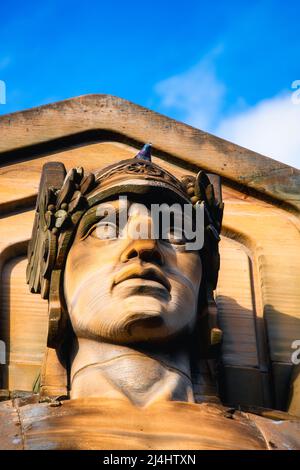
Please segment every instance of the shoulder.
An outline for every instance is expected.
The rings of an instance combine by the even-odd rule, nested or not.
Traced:
[[[101,449],[106,450],[114,448],[127,449],[146,449],[150,446],[154,449],[171,449],[175,441],[179,449],[300,449],[300,419],[281,412],[262,410],[258,412],[246,412],[216,404],[204,403],[200,404],[180,402],[158,402],[142,409],[119,400],[91,398],[54,401],[39,403],[37,395],[30,398],[10,400],[0,403],[0,449],[56,449]],[[78,434],[79,427],[83,432]]]
[[[24,441],[23,437],[24,435],[22,421],[22,417],[20,411],[24,405],[32,406],[39,401],[39,395],[28,392],[21,392],[17,393],[13,392],[12,394],[13,398],[10,400],[1,401],[0,404],[0,450],[24,450]]]
[[[300,417],[291,416],[287,413],[274,411],[274,413],[270,410],[260,415],[248,413],[249,418],[260,431],[266,441],[267,445],[270,450],[300,450]]]
[[[13,400],[8,400],[0,403],[0,420],[1,424],[0,431],[0,450],[22,450],[24,449],[22,437],[22,428],[17,408],[13,405]]]

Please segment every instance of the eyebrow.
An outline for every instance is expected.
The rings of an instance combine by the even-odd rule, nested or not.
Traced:
[[[86,234],[90,228],[101,220],[109,215],[109,210],[103,213],[103,210],[101,214],[97,214],[98,208],[99,208],[100,204],[95,206],[94,206],[85,213],[82,217],[79,224],[77,231],[77,237],[81,238],[86,235]],[[118,224],[119,218],[120,208],[117,206],[113,206],[116,216],[116,220]],[[102,203],[101,206],[103,205],[103,209],[105,209],[105,204],[106,203]],[[109,202],[106,205],[109,206]]]

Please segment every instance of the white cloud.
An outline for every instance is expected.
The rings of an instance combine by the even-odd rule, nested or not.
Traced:
[[[186,72],[169,78],[158,83],[155,87],[155,91],[160,98],[160,105],[162,109],[169,110],[175,110],[181,120],[183,120],[191,125],[204,129],[208,129],[215,125],[217,119],[221,109],[226,89],[223,83],[218,80],[215,72],[214,61],[215,57],[219,54],[221,48],[217,48],[206,56],[196,65]]]
[[[184,73],[169,78],[157,84],[155,90],[160,98],[160,106],[161,110],[174,116],[178,119],[203,130],[208,131],[225,139],[292,166],[300,168],[300,103],[293,102],[292,93],[282,93],[272,98],[260,101],[252,107],[245,108],[245,104],[242,97],[238,99],[235,108],[239,110],[229,116],[225,114],[226,94],[226,87],[216,75],[214,63],[219,50],[214,50],[195,66]],[[245,109],[240,111],[241,106]]]
[[[282,94],[267,100],[262,101],[245,111],[224,119],[220,123],[218,127],[214,130],[214,134],[250,149],[298,168],[300,167],[300,104],[294,104],[291,98],[291,94]]]

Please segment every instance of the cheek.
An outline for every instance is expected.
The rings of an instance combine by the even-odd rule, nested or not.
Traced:
[[[92,294],[91,284],[96,294],[99,290],[108,290],[110,280],[116,263],[118,258],[118,247],[108,249],[108,242],[96,243],[88,239],[73,245],[68,255],[64,275],[64,292],[68,308],[76,301],[80,301],[80,297],[85,297]]]
[[[188,279],[196,292],[198,293],[202,277],[202,264],[201,259],[198,252],[184,252],[177,254],[177,269],[182,273],[184,277]]]
[[[193,327],[197,313],[198,297],[202,274],[202,267],[201,260],[198,253],[191,253],[185,252],[176,254],[176,269],[181,275],[173,278],[172,287],[172,299],[168,307],[168,311],[173,314],[167,319],[168,323],[172,323],[179,329],[188,325]]]

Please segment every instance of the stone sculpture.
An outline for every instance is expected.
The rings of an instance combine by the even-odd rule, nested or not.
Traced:
[[[4,403],[0,412],[9,418],[18,410],[23,439],[17,437],[4,443],[8,448],[89,449],[252,449],[299,448],[299,420],[283,412],[248,412],[225,407],[220,400],[221,381],[217,375],[222,332],[218,326],[213,293],[217,283],[219,264],[218,246],[223,210],[220,177],[199,171],[196,177],[186,176],[180,180],[151,161],[151,145],[146,145],[135,158],[119,162],[94,173],[85,174],[83,168],[72,169],[67,174],[64,165],[52,162],[45,165],[42,173],[32,236],[28,251],[27,281],[32,293],[40,293],[49,303],[48,347],[40,379],[40,393],[28,398],[28,404],[22,407],[18,401]],[[185,236],[176,237],[175,214],[167,232],[157,238],[150,236],[133,236],[141,225],[148,228],[148,235],[153,233],[152,205],[174,205],[179,211],[185,205],[189,205],[193,219],[200,205],[204,213],[204,243],[200,250],[187,250]],[[121,216],[125,199],[127,217]]]

